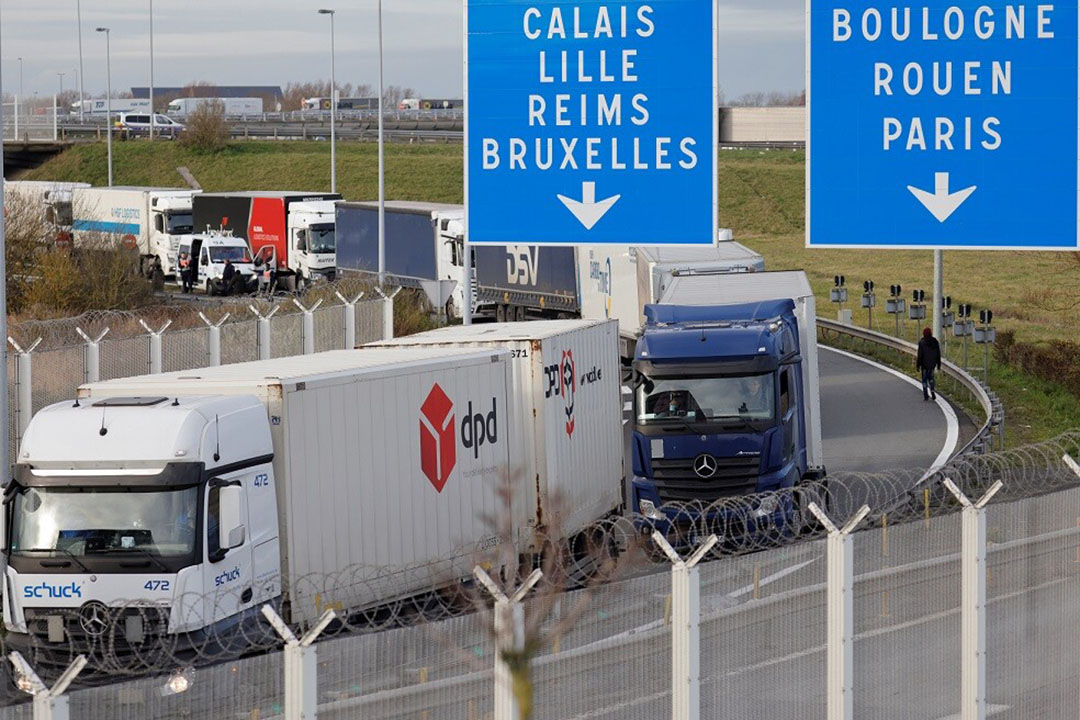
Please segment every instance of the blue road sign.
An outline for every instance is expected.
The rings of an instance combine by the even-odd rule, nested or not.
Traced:
[[[808,0],[808,94],[807,245],[814,247],[875,247],[1025,249],[1076,249],[1078,245],[1078,1],[923,0],[913,5],[899,0]]]
[[[714,0],[662,0],[613,2],[602,0],[466,0],[466,177],[467,235],[470,242],[497,244],[704,244],[714,242],[717,230],[716,157],[718,122]]]

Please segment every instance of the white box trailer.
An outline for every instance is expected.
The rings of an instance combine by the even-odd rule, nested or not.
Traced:
[[[685,306],[710,306],[739,305],[788,298],[794,302],[798,328],[805,401],[803,414],[807,435],[808,466],[813,467],[824,467],[821,432],[820,392],[816,327],[816,298],[804,271],[779,271],[743,274],[680,276],[672,278],[659,302],[665,304]]]
[[[678,274],[696,274],[758,272],[764,270],[764,261],[761,255],[732,240],[730,231],[720,230],[715,245],[698,247],[626,246],[589,246],[578,249],[582,318],[613,318],[619,320],[621,334],[628,339],[636,336],[644,322],[644,305],[658,302],[671,278]]]
[[[171,276],[176,270],[178,246],[181,236],[193,233],[192,197],[200,191],[190,189],[115,186],[76,189],[72,191],[74,246],[91,246],[103,239],[137,249],[146,269],[155,257],[159,258],[164,273]]]
[[[618,327],[615,321],[554,320],[519,323],[498,323],[447,327],[374,345],[388,347],[488,348],[508,350],[512,356],[515,408],[510,425],[515,438],[514,477],[523,480],[514,487],[524,493],[525,526],[544,526],[565,536],[577,534],[600,519],[616,513],[622,504],[623,476],[622,406],[618,352]]]
[[[78,403],[65,402],[43,409],[32,420],[21,447],[12,493],[15,542],[7,551],[8,602],[3,611],[10,637],[42,629],[37,619],[96,600],[113,607],[153,603],[167,612],[169,636],[257,618],[260,605],[281,598],[292,621],[312,621],[329,606],[347,610],[375,606],[469,576],[482,551],[499,543],[491,518],[502,516],[497,490],[510,470],[513,396],[510,354],[500,350],[418,348],[347,350],[108,381],[81,387]],[[26,601],[25,587],[62,582],[80,587],[77,599],[58,595]],[[73,557],[86,574],[54,569],[41,559]],[[153,554],[156,563],[132,563],[126,550]],[[56,553],[19,552],[23,546]],[[68,631],[79,633],[77,613]],[[79,492],[78,504],[63,500]],[[96,542],[98,553],[81,549]]]
[[[213,103],[221,107],[224,114],[228,116],[261,115],[263,111],[263,99],[254,97],[238,98],[233,97],[223,98],[200,98],[177,98],[169,102],[167,112],[170,116],[185,117],[204,105]]]

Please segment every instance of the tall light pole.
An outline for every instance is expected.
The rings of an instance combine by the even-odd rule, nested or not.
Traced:
[[[9,449],[8,384],[6,342],[0,349],[0,365],[6,370],[0,373],[0,472],[5,480],[10,477]],[[6,253],[5,240],[4,213],[0,211],[0,335],[7,339],[6,274],[5,257]],[[3,173],[0,171],[0,207],[4,206],[4,186]],[[0,158],[3,158],[3,133],[0,131]],[[3,103],[0,103],[0,128],[3,128]],[[2,72],[0,72],[0,97],[3,97],[2,82]],[[20,87],[21,79],[22,58],[19,58],[20,68]]]
[[[108,160],[108,186],[113,186],[113,165],[112,142],[112,133],[113,129],[111,115],[111,70],[110,47],[110,32],[109,28],[99,27],[95,31],[105,33],[106,41],[107,96],[106,101],[107,148]]]
[[[149,0],[149,21],[150,43],[150,79],[149,90],[150,112],[150,125],[149,138],[151,142],[154,137],[155,118],[154,97],[154,65],[153,42],[153,0]]]
[[[63,72],[56,72],[59,78],[59,95],[62,95],[63,91],[63,77],[67,74]]]
[[[77,28],[79,55],[79,112],[80,124],[84,121],[84,80],[83,55],[82,47],[81,26],[81,4],[80,0],[76,0],[77,12]]]
[[[24,102],[25,99],[23,93],[23,57],[18,57],[17,59],[19,63],[19,99]]]
[[[331,179],[330,192],[336,193],[336,116],[337,104],[335,70],[335,43],[334,20],[335,11],[331,9],[319,9],[318,14],[329,15],[331,27],[330,37],[331,41],[331,118],[330,122],[331,136]]]
[[[378,89],[379,95],[378,118],[378,252],[378,281],[381,288],[385,283],[385,198],[384,175],[384,103],[385,105],[383,74],[383,44],[382,21],[382,0],[378,0]]]

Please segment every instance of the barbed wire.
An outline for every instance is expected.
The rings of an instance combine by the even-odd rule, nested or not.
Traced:
[[[392,567],[357,565],[333,573],[302,575],[269,600],[299,635],[312,626],[326,609],[334,609],[338,616],[326,635],[373,632],[451,618],[486,607],[490,602],[470,582],[472,568],[479,564],[512,585],[541,565],[545,576],[535,592],[554,594],[668,570],[669,560],[650,537],[656,529],[677,549],[690,550],[715,533],[720,540],[706,560],[751,553],[823,537],[826,531],[807,508],[813,501],[839,525],[865,504],[872,508],[859,530],[879,526],[883,517],[892,525],[949,515],[961,507],[942,484],[948,478],[974,499],[999,480],[1005,487],[993,500],[996,505],[1080,486],[1080,478],[1069,469],[1062,456],[1080,457],[1080,432],[1071,432],[1047,442],[998,453],[959,458],[931,471],[904,469],[881,473],[838,473],[825,481],[769,493],[725,498],[709,503],[667,503],[648,516],[632,515],[605,519],[569,539],[536,531],[527,547],[512,547],[508,539],[489,548],[463,547],[432,562]],[[96,606],[92,617],[87,604],[71,608],[30,608],[26,633],[8,633],[3,640],[4,653],[17,648],[43,676],[57,674],[81,653],[91,660],[80,684],[165,672],[186,665],[202,666],[280,648],[282,642],[242,590],[218,589],[208,594],[182,594],[165,603],[136,600]],[[236,622],[203,629],[204,618],[230,618]]]

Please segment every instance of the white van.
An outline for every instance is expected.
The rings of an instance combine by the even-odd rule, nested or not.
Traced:
[[[134,135],[149,135],[151,127],[149,113],[123,113],[115,126],[121,130],[125,130]],[[162,136],[175,138],[187,127],[164,114],[154,114],[154,133]]]

